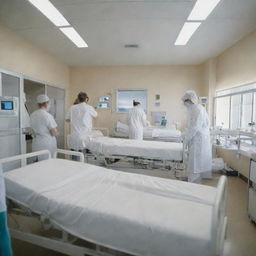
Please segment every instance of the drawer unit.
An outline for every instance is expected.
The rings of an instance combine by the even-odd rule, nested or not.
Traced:
[[[252,160],[250,162],[250,168],[248,184],[248,214],[252,221],[256,222],[256,161]]]

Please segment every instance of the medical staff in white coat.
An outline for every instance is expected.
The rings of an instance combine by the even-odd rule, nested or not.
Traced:
[[[200,183],[202,178],[211,178],[212,162],[212,150],[210,140],[209,122],[208,115],[205,108],[200,104],[198,104],[198,97],[194,91],[187,91],[182,99],[188,111],[188,126],[187,130],[185,134],[184,143],[188,145],[188,162],[187,166],[188,176],[188,182]]]
[[[143,128],[148,125],[148,123],[145,112],[144,111],[140,106],[140,103],[135,101],[133,101],[133,108],[129,110],[128,114],[128,118],[129,132],[129,137],[130,139],[139,140],[143,140]]]
[[[8,228],[7,223],[7,211],[5,193],[5,186],[2,168],[1,163],[0,166],[0,256],[12,256],[11,242]]]
[[[83,142],[81,139],[82,137],[87,135],[88,133],[92,131],[93,123],[93,118],[97,118],[97,113],[93,107],[88,104],[89,98],[86,93],[82,92],[80,92],[77,97],[77,99],[75,103],[69,110],[66,116],[66,120],[71,122],[71,134],[69,138],[69,143],[68,143],[70,148],[77,151],[85,149],[84,148]]]
[[[50,151],[52,155],[56,152],[57,148],[57,144],[56,137],[58,132],[57,131],[57,124],[52,115],[48,112],[50,108],[49,99],[47,95],[40,95],[37,97],[37,101],[39,109],[33,112],[30,117],[31,129],[32,127],[35,137],[32,142],[32,150],[33,152],[46,149]]]

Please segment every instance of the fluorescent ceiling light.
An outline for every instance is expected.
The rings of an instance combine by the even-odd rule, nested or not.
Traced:
[[[59,12],[49,0],[27,0],[33,5],[40,11],[53,23],[57,26],[68,26],[70,25],[63,15]]]
[[[197,1],[188,18],[188,20],[193,21],[198,21],[205,20],[217,5],[221,0],[197,0]]]
[[[183,26],[179,34],[177,39],[176,40],[175,45],[186,45],[189,40],[193,34],[197,29],[200,25],[202,23],[198,22],[186,22]]]
[[[63,28],[60,28],[61,31],[74,43],[77,47],[81,48],[88,47],[87,43],[86,43],[73,27],[67,27]]]

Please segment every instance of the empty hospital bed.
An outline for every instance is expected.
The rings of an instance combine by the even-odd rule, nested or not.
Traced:
[[[146,140],[166,141],[167,142],[180,142],[182,138],[181,133],[182,132],[174,128],[172,128],[174,129],[162,127],[164,128],[158,127],[145,127],[143,131],[143,139]],[[113,137],[122,138],[128,138],[129,136],[129,129],[128,125],[118,121],[114,131],[112,135]]]
[[[9,171],[4,174],[6,185],[6,195],[11,202],[25,210],[26,216],[36,217],[49,228],[61,230],[63,235],[61,240],[30,233],[21,230],[11,229],[11,233],[14,238],[23,240],[41,246],[70,255],[86,255],[101,256],[114,255],[109,252],[102,252],[101,246],[138,256],[171,256],[202,255],[206,256],[221,255],[226,227],[226,177],[222,176],[216,188],[207,186],[135,174],[120,172],[84,163],[61,159],[51,159],[49,153],[44,151],[35,153],[17,156],[0,160],[2,164],[12,161],[47,153],[48,159]],[[98,245],[96,251],[73,244],[68,238],[68,234],[80,239],[89,241]],[[75,153],[79,155],[83,158],[83,154]]]
[[[107,165],[109,165],[113,162],[118,159],[132,160],[133,163],[139,164],[144,167],[157,168],[162,167],[175,170],[175,172],[184,171],[185,169],[186,157],[185,150],[182,143],[169,142],[149,141],[144,141],[132,140],[117,138],[113,138],[100,135],[99,132],[93,132],[77,139],[81,145],[81,147],[90,151],[96,158],[99,162],[103,162]],[[68,147],[72,150],[72,143],[70,143],[70,135],[68,135],[67,140]]]

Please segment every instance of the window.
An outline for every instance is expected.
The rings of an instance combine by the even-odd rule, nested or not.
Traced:
[[[235,95],[231,96],[231,112],[230,119],[231,117],[230,124],[230,128],[233,129],[238,129],[240,127],[241,105],[241,95],[239,94],[240,95]]]
[[[215,102],[216,102],[216,120],[215,122],[216,126],[221,126],[225,128],[229,128],[229,123],[230,105],[230,97],[220,97],[222,98],[217,98]]]
[[[249,127],[249,124],[252,120],[252,107],[253,97],[253,93],[247,93],[242,95],[242,115],[241,128],[246,129],[250,128]]]
[[[225,128],[238,129],[249,130],[253,121],[256,122],[256,83],[252,83],[246,85],[225,90],[216,92],[217,97],[215,99],[215,126],[221,126]]]
[[[143,108],[146,113],[147,111],[147,90],[117,90],[117,98],[116,111],[119,112],[123,113],[128,112],[129,109],[133,107],[133,100],[137,101],[141,103],[141,107]]]

